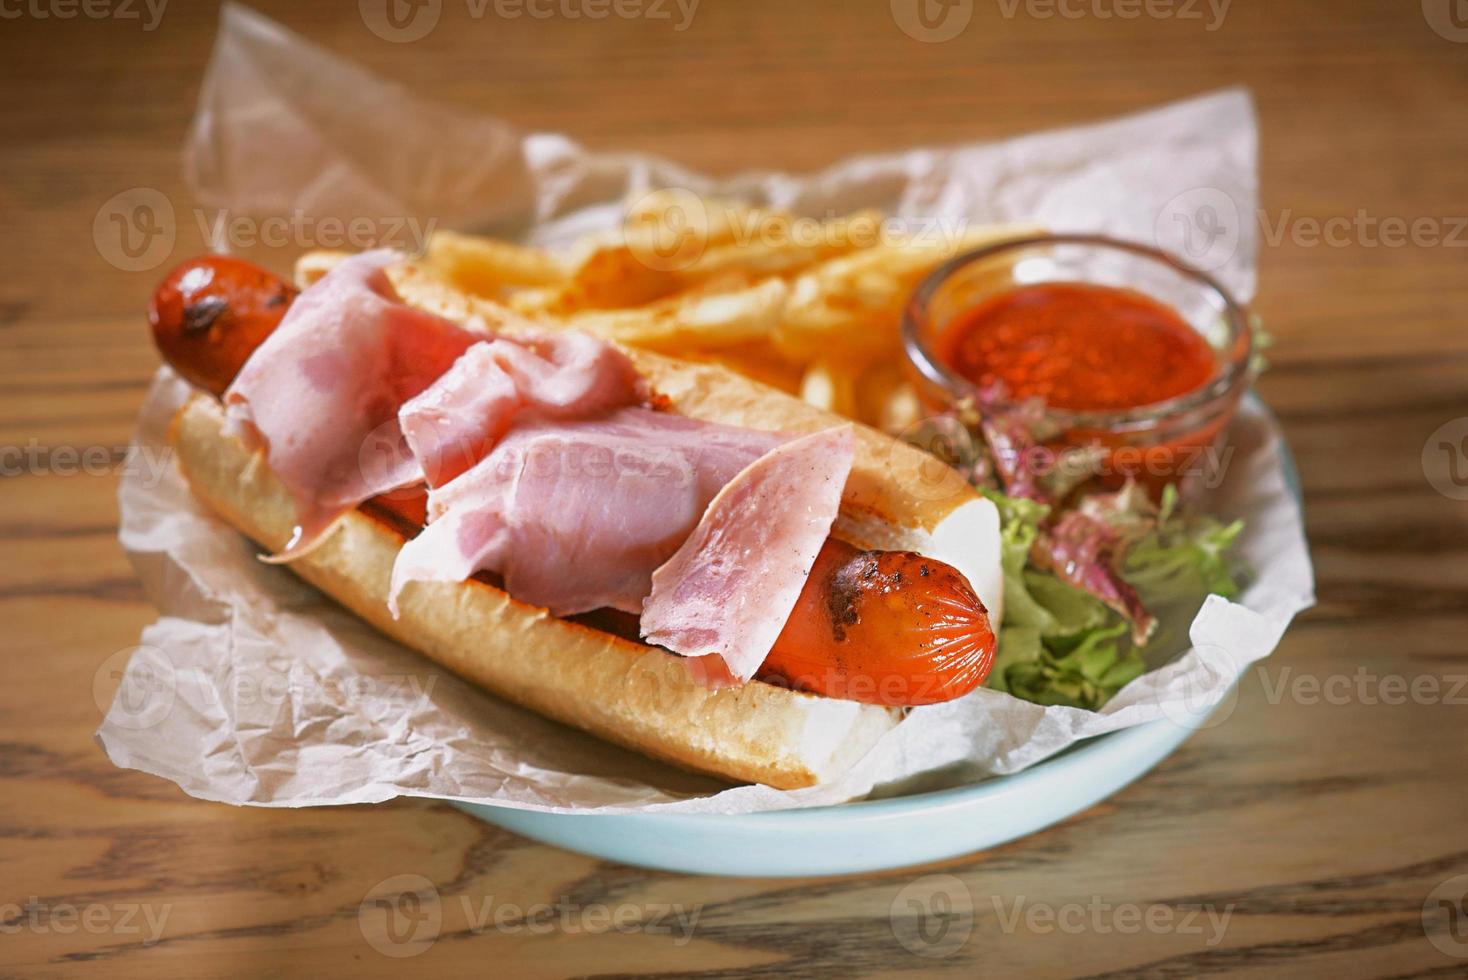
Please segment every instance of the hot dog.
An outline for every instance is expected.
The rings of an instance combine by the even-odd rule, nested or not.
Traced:
[[[216,396],[221,396],[250,355],[276,327],[299,291],[278,276],[243,260],[213,255],[185,262],[171,271],[155,290],[148,306],[148,317],[155,345],[168,363],[187,380]]]
[[[986,607],[963,572],[930,553],[872,546],[885,536],[902,543],[903,534],[879,527],[887,510],[945,511],[944,502],[902,501],[902,487],[867,462],[853,471],[836,534],[821,545],[790,614],[750,687],[767,700],[782,686],[833,700],[892,707],[927,704],[962,696],[981,684],[992,663],[995,643]],[[297,294],[287,282],[239,260],[213,257],[186,262],[163,280],[148,310],[157,348],[178,373],[216,397],[224,393],[253,353],[280,323]],[[694,417],[715,403],[732,404],[721,388],[749,395],[750,383],[736,377],[703,378],[713,368],[673,369],[656,358],[634,357],[664,404]],[[753,771],[759,767],[648,744],[646,737],[611,737],[689,766],[735,778],[799,786],[825,774],[808,770],[795,774]],[[393,525],[407,539],[422,527],[426,516],[423,492],[409,489],[374,497],[359,508],[366,519]],[[771,392],[757,403],[741,398],[737,425],[773,409],[773,429],[830,421],[802,418],[788,399]],[[874,433],[862,433],[864,456],[906,453]],[[185,411],[190,421],[224,432],[206,407]],[[550,714],[607,736],[606,727],[551,709]],[[587,615],[567,622],[616,623],[617,616]],[[491,687],[521,702],[536,702],[491,682]],[[442,306],[441,293],[419,305]],[[493,587],[500,583],[481,573],[478,582]],[[210,481],[191,473],[186,472],[199,488]],[[387,630],[402,639],[405,627],[396,624]],[[631,644],[626,628],[611,633]],[[215,507],[237,518],[238,507]],[[944,517],[962,508],[948,501]],[[971,518],[975,500],[962,499]],[[381,613],[365,617],[382,626]],[[866,723],[868,734],[884,726]],[[943,522],[921,514],[932,526]]]
[[[984,607],[963,575],[946,563],[910,552],[859,549],[831,537],[821,550],[795,608],[760,671],[761,680],[781,680],[813,693],[877,704],[912,706],[946,701],[966,694],[983,683],[993,662],[996,640]]]

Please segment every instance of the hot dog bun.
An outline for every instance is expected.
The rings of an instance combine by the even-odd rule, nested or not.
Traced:
[[[404,594],[398,620],[386,608],[391,570],[405,538],[396,528],[359,510],[348,514],[320,547],[291,562],[289,568],[380,630],[494,694],[611,741],[686,768],[738,782],[757,782],[788,790],[830,780],[848,769],[900,720],[901,710],[798,692],[756,681],[737,687],[707,688],[694,677],[688,661],[669,652],[547,614],[482,581],[423,583]],[[998,623],[1002,587],[997,510],[956,475],[921,451],[858,426],[858,447],[835,532],[861,547],[912,550],[946,562],[963,572]],[[170,434],[178,462],[196,497],[268,552],[280,551],[290,537],[296,516],[290,497],[262,459],[225,431],[223,410],[215,400],[201,394],[179,411]],[[716,366],[700,365],[629,349],[640,371],[674,411],[707,421],[789,432],[816,431],[844,420]],[[409,303],[460,320],[479,314],[497,329],[493,309],[479,305],[408,262],[390,272],[400,296]]]
[[[900,717],[896,710],[800,693],[759,682],[711,690],[696,681],[683,658],[579,624],[558,619],[483,582],[425,583],[405,595],[397,621],[386,610],[390,573],[404,536],[386,524],[357,511],[348,514],[323,545],[287,567],[378,629],[492,693],[603,738],[678,765],[738,782],[760,782],[779,788],[797,788],[830,779],[849,768]],[[226,521],[270,552],[280,549],[289,538],[295,518],[291,498],[259,457],[226,433],[220,404],[202,394],[189,402],[176,417],[170,436],[178,462],[195,495]]]

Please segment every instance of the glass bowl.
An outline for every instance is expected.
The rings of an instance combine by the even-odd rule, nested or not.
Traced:
[[[1208,343],[1216,361],[1210,379],[1199,388],[1165,401],[1119,410],[1075,410],[1045,407],[1042,412],[1043,449],[1053,452],[1076,446],[1101,446],[1100,475],[1105,485],[1120,486],[1129,476],[1155,492],[1170,482],[1186,493],[1221,479],[1223,462],[1220,453],[1225,431],[1252,377],[1253,345],[1248,313],[1217,280],[1157,249],[1093,235],[1044,235],[1001,243],[960,255],[934,270],[918,287],[902,312],[902,338],[911,376],[926,410],[943,411],[968,403],[981,412],[1021,411],[1023,406],[982,393],[977,385],[956,373],[935,354],[936,341],[963,312],[1005,291],[1046,283],[1088,284],[1133,290],[1169,306]]]

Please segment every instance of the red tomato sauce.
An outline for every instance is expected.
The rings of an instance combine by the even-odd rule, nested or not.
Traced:
[[[1165,401],[1203,387],[1215,374],[1216,358],[1208,343],[1171,308],[1132,290],[1078,283],[1048,283],[1021,287],[989,299],[957,316],[938,339],[936,354],[964,378],[982,386],[1002,382],[1006,397],[1016,399],[1041,398],[1050,407],[1072,410],[1123,410]]]

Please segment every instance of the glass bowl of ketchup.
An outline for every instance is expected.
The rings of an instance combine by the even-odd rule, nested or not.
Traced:
[[[923,406],[938,411],[968,405],[979,413],[1015,412],[1017,417],[1033,417],[1038,408],[1040,449],[1053,453],[1068,447],[1097,446],[1101,480],[1113,488],[1133,477],[1155,493],[1170,482],[1187,492],[1221,475],[1219,451],[1228,425],[1252,376],[1252,339],[1247,311],[1214,279],[1158,250],[1097,235],[1048,235],[1005,242],[956,257],[934,271],[919,286],[903,311],[903,342]]]

